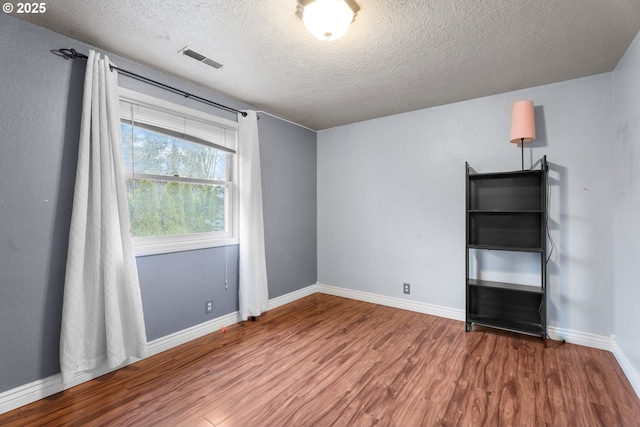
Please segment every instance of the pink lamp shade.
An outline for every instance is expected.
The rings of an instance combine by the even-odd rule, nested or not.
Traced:
[[[533,101],[525,100],[513,103],[512,116],[512,121],[510,142],[515,143],[526,143],[534,141],[536,137],[535,126],[535,119]]]

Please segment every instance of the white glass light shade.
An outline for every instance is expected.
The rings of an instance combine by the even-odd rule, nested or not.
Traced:
[[[320,40],[334,40],[341,37],[345,34],[354,18],[355,13],[347,3],[343,0],[316,0],[304,6],[302,19],[307,30],[315,37]]]

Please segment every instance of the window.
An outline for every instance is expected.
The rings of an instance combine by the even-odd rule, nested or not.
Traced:
[[[121,129],[125,170],[131,219],[131,232],[137,255],[143,255],[216,246],[236,242],[237,189],[235,176],[236,170],[237,123],[120,88]]]

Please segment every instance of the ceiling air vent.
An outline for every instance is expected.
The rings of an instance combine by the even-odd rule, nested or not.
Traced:
[[[207,65],[216,69],[220,69],[224,65],[200,53],[193,50],[187,46],[181,51],[183,55],[187,56]]]

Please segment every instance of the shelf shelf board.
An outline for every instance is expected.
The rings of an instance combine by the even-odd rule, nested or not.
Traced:
[[[468,249],[496,250],[509,251],[529,252],[540,253],[544,252],[543,248],[536,248],[518,247],[510,246],[488,245],[468,245]]]
[[[543,328],[542,323],[526,322],[514,320],[509,320],[486,316],[475,315],[469,314],[468,321],[479,325],[497,328],[514,332],[526,333],[532,335],[544,337]]]
[[[516,177],[526,175],[531,175],[535,176],[543,174],[542,171],[538,169],[533,170],[524,170],[497,172],[484,173],[480,173],[469,171],[469,179],[474,180],[505,178]]]
[[[468,279],[468,285],[472,286],[490,288],[521,292],[525,292],[537,294],[543,294],[542,288],[539,286],[535,286],[518,284],[502,282],[491,281],[476,279]]]
[[[541,214],[544,212],[541,210],[512,210],[492,209],[490,210],[486,209],[484,210],[468,210],[469,214]]]

